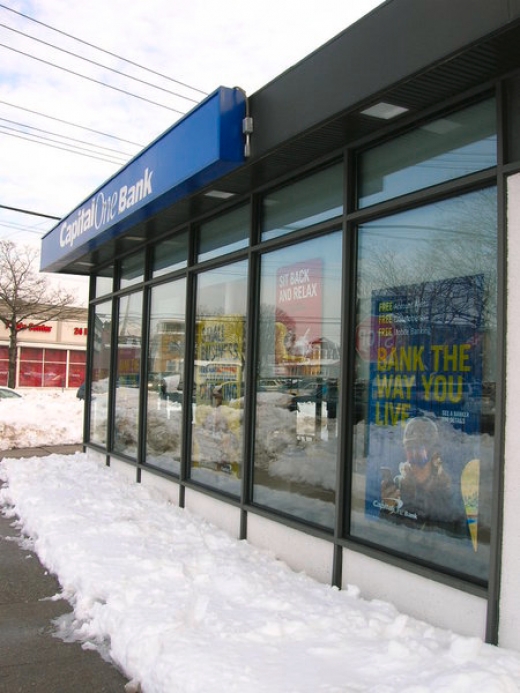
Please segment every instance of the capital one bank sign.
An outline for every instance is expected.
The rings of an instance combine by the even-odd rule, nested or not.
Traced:
[[[245,95],[241,89],[220,87],[139,154],[70,214],[59,222],[42,240],[41,271],[58,271],[74,260],[123,234],[135,225],[209,184],[244,163],[244,137],[241,126],[245,115]]]

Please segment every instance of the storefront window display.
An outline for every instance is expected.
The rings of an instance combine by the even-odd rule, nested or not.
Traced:
[[[138,442],[140,400],[139,395],[141,358],[142,334],[142,290],[119,298],[119,312],[116,366],[116,381],[114,411],[114,450],[136,458]]]
[[[9,364],[8,357],[9,352],[8,347],[4,346],[0,346],[0,385],[7,385],[8,381],[8,376]]]
[[[356,415],[350,527],[352,536],[484,583],[488,577],[494,447],[494,415],[497,345],[497,211],[496,188],[488,188],[366,223],[358,229],[358,308],[357,312]]]
[[[69,381],[68,383],[69,387],[79,387],[85,380],[86,358],[86,353],[83,351],[69,351]]]
[[[146,463],[166,470],[178,475],[180,470],[182,430],[182,405],[184,394],[184,385],[186,280],[180,279],[176,281],[156,286],[151,290],[150,315],[150,329],[148,353],[148,387],[147,412]]]
[[[111,361],[112,305],[111,300],[95,305],[93,324],[92,356],[90,404],[90,442],[104,446],[107,446],[108,401],[109,381]]]
[[[342,251],[342,233],[334,233],[263,255],[261,261],[260,317],[257,373],[254,460],[254,502],[331,529],[334,521],[337,451],[338,390],[340,367]]]
[[[240,480],[243,464],[244,394],[244,372],[246,352],[247,261],[236,262],[198,275],[195,323],[195,349],[193,379],[193,416],[190,476],[193,480],[238,496],[240,492]]]

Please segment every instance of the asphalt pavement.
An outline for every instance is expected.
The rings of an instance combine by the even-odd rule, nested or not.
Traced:
[[[97,652],[83,649],[78,642],[68,643],[55,636],[56,628],[52,620],[72,611],[69,603],[64,599],[50,600],[61,591],[58,581],[42,565],[34,552],[24,549],[17,540],[21,534],[13,525],[14,519],[4,517],[0,512],[0,693],[124,693],[127,680],[115,666],[104,660]],[[56,454],[71,454],[82,450],[81,446],[65,445],[0,451],[0,458],[20,458]]]

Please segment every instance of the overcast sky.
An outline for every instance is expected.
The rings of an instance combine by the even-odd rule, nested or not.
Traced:
[[[145,146],[218,86],[239,86],[251,94],[377,6],[384,0],[263,0],[262,4],[237,0],[150,0],[145,3],[129,3],[125,0],[0,0],[0,205],[56,216],[65,216]],[[7,238],[25,244],[38,243],[41,235],[53,227],[56,221],[0,209],[0,239]]]

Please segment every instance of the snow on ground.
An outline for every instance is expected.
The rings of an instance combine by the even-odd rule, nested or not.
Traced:
[[[21,528],[23,545],[33,549],[47,568],[58,576],[64,597],[72,604],[75,614],[59,618],[56,625],[60,637],[77,639],[113,659],[131,680],[134,691],[140,683],[143,693],[356,693],[512,693],[520,690],[520,654],[487,645],[476,638],[467,638],[409,618],[385,602],[362,600],[355,585],[342,592],[293,572],[270,554],[235,540],[203,520],[170,504],[158,491],[134,483],[83,454],[4,460],[0,463],[0,507]],[[81,441],[81,414],[74,437],[72,421],[82,406],[70,392],[52,397],[42,393],[27,398],[26,408],[18,407],[22,419],[16,424],[14,408],[0,408],[0,428],[9,418],[9,425],[20,432],[20,440],[33,424],[33,410],[46,424],[33,434],[34,444]],[[61,425],[71,438],[58,441],[53,434]]]
[[[22,398],[0,399],[0,451],[15,448],[33,447],[41,445],[66,444],[78,444],[82,443],[83,409],[83,401],[77,399],[76,390],[32,389],[19,389]]]

